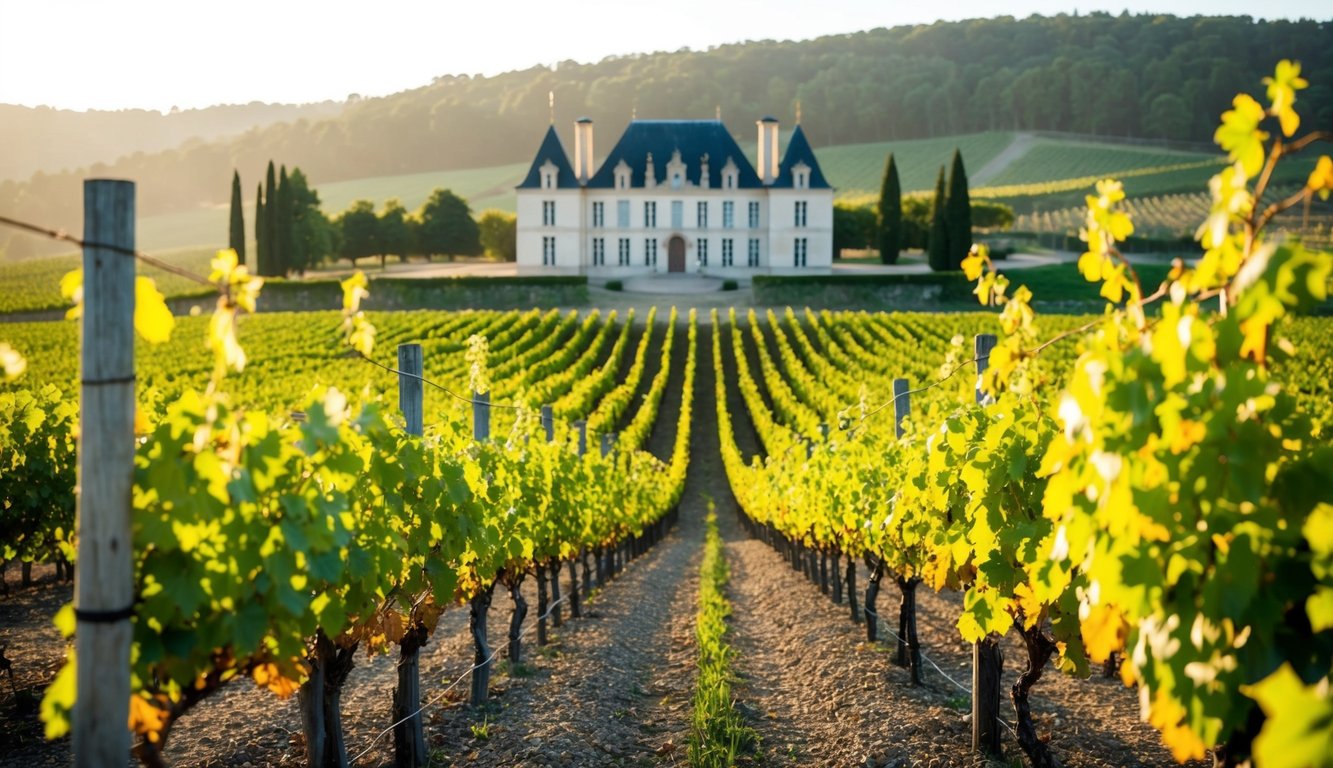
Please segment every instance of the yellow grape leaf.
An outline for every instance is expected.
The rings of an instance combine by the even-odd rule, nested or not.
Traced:
[[[145,737],[150,743],[158,743],[167,720],[167,712],[151,703],[143,696],[131,694],[128,721],[129,728],[135,733]]]
[[[266,688],[277,695],[282,699],[288,698],[298,690],[299,686],[297,682],[283,676],[277,665],[270,663],[264,663],[256,666],[252,672],[253,678],[258,685]]]
[[[64,274],[60,281],[60,290],[62,297],[74,305],[66,314],[66,319],[77,319],[82,315],[83,292],[83,271],[81,267]]]
[[[1125,277],[1125,265],[1118,265],[1105,272],[1105,281],[1099,293],[1102,297],[1113,303],[1118,303],[1123,299],[1124,289],[1131,285],[1130,281]]]
[[[1099,663],[1104,661],[1112,652],[1123,649],[1127,626],[1119,611],[1107,604],[1090,606],[1086,617],[1081,620],[1080,627],[1085,647],[1091,660]]]
[[[210,282],[217,283],[229,282],[232,274],[238,266],[238,257],[235,249],[223,249],[216,252],[210,262],[211,272],[208,278]]]
[[[1333,698],[1330,694],[1330,679],[1326,677],[1314,684],[1305,684],[1289,665],[1285,663],[1276,671],[1258,683],[1242,687],[1241,691],[1259,703],[1266,716],[1262,730],[1254,742],[1254,754],[1257,764],[1270,768],[1302,768],[1333,765],[1333,729],[1328,726],[1333,717]]]
[[[1263,143],[1269,136],[1266,131],[1259,130],[1258,126],[1265,114],[1264,109],[1248,94],[1238,94],[1233,101],[1234,108],[1223,113],[1222,123],[1215,132],[1214,141],[1228,152],[1231,160],[1240,164],[1246,177],[1253,177],[1258,173],[1264,163],[1264,150]]]
[[[215,354],[215,371],[218,376],[229,367],[242,371],[248,358],[236,338],[235,317],[235,309],[224,305],[225,301],[220,298],[217,309],[210,320],[208,346]]]
[[[1024,620],[1023,625],[1025,629],[1030,629],[1041,621],[1044,617],[1042,601],[1036,596],[1032,588],[1026,583],[1019,583],[1014,590],[1014,597],[1017,601]]]
[[[15,379],[21,375],[26,369],[26,360],[18,351],[6,343],[0,342],[0,379],[7,381]]]
[[[1198,760],[1204,758],[1205,746],[1201,739],[1182,721],[1186,719],[1187,713],[1183,706],[1158,689],[1148,713],[1150,724],[1161,732],[1164,740],[1178,762],[1184,763],[1188,760]]]
[[[1321,585],[1316,587],[1314,593],[1306,600],[1306,609],[1312,628],[1316,632],[1322,632],[1333,627],[1333,588]]]
[[[973,245],[968,256],[964,258],[961,264],[963,270],[968,281],[974,281],[979,279],[984,272],[989,263],[989,259],[986,253],[985,245]]]
[[[1104,208],[1108,208],[1115,203],[1124,199],[1125,195],[1122,182],[1112,179],[1105,179],[1097,182],[1095,186],[1098,194],[1098,207]]]
[[[136,332],[149,343],[158,344],[168,341],[175,325],[175,320],[166,304],[164,295],[156,289],[155,282],[150,278],[138,275],[135,282],[135,298],[134,323]]]
[[[343,292],[343,310],[349,315],[354,315],[358,312],[361,299],[369,296],[367,277],[358,269],[351,276],[340,282]]]
[[[1295,91],[1307,87],[1309,82],[1300,77],[1300,64],[1284,59],[1277,64],[1274,77],[1266,77],[1262,80],[1267,86],[1267,97],[1270,101],[1272,113],[1278,117],[1284,136],[1291,137],[1299,127],[1300,119],[1293,107],[1295,100]]]
[[[1308,179],[1306,185],[1309,190],[1320,195],[1321,200],[1327,200],[1333,189],[1333,160],[1327,154],[1319,158],[1315,167]]]

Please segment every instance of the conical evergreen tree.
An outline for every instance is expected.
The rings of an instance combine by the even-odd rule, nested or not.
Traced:
[[[256,191],[254,225],[256,245],[255,274],[264,275],[267,256],[265,231],[267,223],[264,201],[264,190],[262,184],[258,184]]]
[[[928,263],[933,271],[945,271],[950,269],[948,243],[948,231],[946,220],[945,171],[942,165],[939,170],[932,210],[931,225],[928,240]]]
[[[956,149],[953,157],[950,175],[946,216],[948,232],[949,269],[954,270],[961,269],[962,262],[967,255],[972,245],[972,229],[968,181],[960,151]]]
[[[240,181],[238,171],[234,171],[231,195],[230,212],[229,245],[236,253],[240,264],[245,264],[246,256],[246,237]]]
[[[280,206],[277,195],[276,169],[271,159],[267,165],[265,188],[265,226],[264,237],[265,241],[264,252],[265,256],[261,274],[266,277],[280,275],[283,261],[281,250],[281,240],[279,220]]]
[[[891,152],[887,157],[882,179],[881,191],[878,206],[878,245],[881,261],[885,264],[893,264],[897,261],[901,247],[902,229],[901,189],[894,157]]]
[[[295,217],[292,192],[287,171],[284,164],[280,170],[277,190],[278,212],[278,228],[276,237],[280,245],[280,261],[277,266],[278,274],[283,277],[298,270],[297,258],[294,251],[295,243],[294,231],[295,225]]]

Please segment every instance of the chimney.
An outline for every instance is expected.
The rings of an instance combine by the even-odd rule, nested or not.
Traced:
[[[757,121],[758,131],[758,168],[761,181],[765,186],[772,185],[776,181],[778,174],[778,135],[779,121],[771,116],[766,116]]]
[[[582,117],[575,122],[575,174],[580,184],[585,185],[593,174],[593,121],[587,117]]]

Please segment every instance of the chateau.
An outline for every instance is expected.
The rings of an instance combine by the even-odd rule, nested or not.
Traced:
[[[611,276],[685,271],[719,276],[828,270],[832,259],[833,192],[824,175],[799,123],[779,160],[779,122],[773,117],[758,120],[758,165],[752,165],[720,120],[633,120],[600,166],[594,165],[593,122],[585,117],[575,124],[575,151],[572,165],[553,126],[549,127],[525,178],[517,188],[517,258],[520,270],[573,272]]]

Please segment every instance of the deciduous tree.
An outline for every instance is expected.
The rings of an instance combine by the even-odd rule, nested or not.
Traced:
[[[419,247],[429,260],[435,254],[459,255],[479,255],[482,251],[479,228],[472,218],[467,202],[450,190],[436,189],[420,210],[417,217],[420,221]]]
[[[481,214],[478,221],[481,243],[487,256],[502,261],[516,261],[516,216],[507,212],[494,209],[489,209]]]

